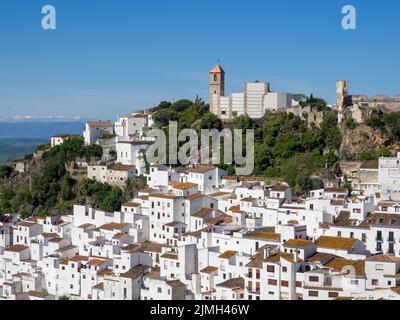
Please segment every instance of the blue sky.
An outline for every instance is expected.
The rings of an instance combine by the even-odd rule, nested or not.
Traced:
[[[400,2],[392,0],[370,1],[309,0],[305,1],[295,0],[108,0],[1,0],[0,7],[0,119],[18,116],[52,116],[114,119],[119,114],[154,105],[160,101],[182,98],[193,98],[198,94],[208,100],[208,72],[219,60],[227,73],[227,93],[241,91],[244,81],[270,81],[272,90],[309,93],[323,97],[334,103],[335,81],[339,79],[349,79],[351,93],[400,95],[399,28]],[[47,4],[53,4],[57,10],[57,31],[43,31],[41,27],[41,7]],[[348,3],[357,8],[357,31],[341,29],[341,8]]]

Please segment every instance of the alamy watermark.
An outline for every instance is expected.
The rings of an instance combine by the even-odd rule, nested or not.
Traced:
[[[341,12],[343,16],[341,21],[341,25],[344,30],[357,30],[357,15],[355,6],[351,5],[346,5],[342,7]],[[43,16],[41,25],[42,25],[43,30],[55,30],[57,26],[56,21],[56,9],[54,5],[44,5],[41,12]]]
[[[55,30],[57,26],[56,23],[56,10],[54,6],[52,5],[44,5],[42,9],[42,15],[43,15],[41,23],[43,30]]]
[[[345,15],[342,20],[342,28],[345,30],[355,30],[357,29],[357,25],[356,8],[352,5],[345,5],[342,9],[342,14]]]
[[[161,129],[152,129],[146,136],[155,139],[155,143],[150,146],[146,151],[146,160],[150,163],[158,164],[181,165],[235,165],[236,175],[248,176],[252,174],[254,170],[254,129],[245,130],[237,129],[232,130],[226,129],[220,131],[216,129],[202,129],[199,136],[198,132],[193,129],[187,129],[181,130],[178,134],[178,126],[177,122],[170,122],[168,129],[168,139],[166,132]],[[181,144],[178,151],[178,145],[179,141]]]

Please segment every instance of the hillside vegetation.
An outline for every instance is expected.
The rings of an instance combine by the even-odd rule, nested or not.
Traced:
[[[284,178],[299,194],[312,188],[321,186],[321,181],[310,180],[309,176],[326,165],[332,166],[338,159],[337,155],[341,142],[341,136],[337,124],[337,116],[335,112],[326,112],[321,128],[314,127],[308,128],[307,122],[292,114],[280,113],[267,115],[262,119],[254,120],[246,116],[235,117],[231,122],[222,122],[213,114],[209,112],[209,108],[202,100],[196,99],[195,103],[189,100],[180,100],[174,103],[163,102],[153,110],[155,112],[153,118],[158,126],[166,128],[169,121],[178,121],[178,129],[191,128],[198,130],[206,128],[220,129],[224,128],[251,129],[255,129],[255,170],[254,175],[276,178]],[[326,103],[321,99],[310,97],[306,101],[314,104],[320,109],[326,108]],[[227,170],[229,174],[234,174],[234,166],[225,166],[220,166]]]
[[[99,145],[85,146],[82,138],[68,139],[64,144],[55,147],[45,152],[40,160],[30,159],[30,170],[22,178],[17,174],[13,180],[9,181],[12,176],[12,170],[7,166],[0,166],[0,179],[4,180],[0,187],[0,213],[18,212],[25,216],[29,216],[34,213],[45,214],[58,213],[62,214],[70,212],[74,204],[89,204],[106,211],[119,210],[122,203],[132,196],[133,192],[137,186],[135,181],[128,182],[124,190],[84,178],[79,180],[73,178],[67,168],[72,165],[75,159],[85,157],[88,161],[93,157],[102,157],[102,149]]]

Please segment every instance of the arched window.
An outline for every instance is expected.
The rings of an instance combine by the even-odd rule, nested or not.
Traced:
[[[218,78],[217,74],[214,74],[214,81],[217,81],[218,79]]]

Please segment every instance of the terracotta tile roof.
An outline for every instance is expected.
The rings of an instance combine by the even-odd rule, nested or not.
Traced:
[[[204,174],[209,172],[215,169],[215,167],[209,166],[199,166],[189,171],[192,173],[203,174]]]
[[[218,287],[228,288],[233,290],[234,289],[244,289],[244,279],[240,277],[241,278],[234,278],[223,282],[216,285]]]
[[[177,198],[178,197],[172,194],[163,194],[159,193],[161,194],[150,194],[149,197],[152,198],[156,198],[167,199],[172,200]]]
[[[45,238],[52,238],[59,237],[57,233],[45,233],[45,232],[40,235],[43,236]]]
[[[128,172],[134,170],[135,170],[135,166],[129,165],[118,164],[114,164],[107,167],[107,169],[111,171],[115,171]]]
[[[334,225],[337,226],[348,227],[352,226],[356,226],[358,225],[358,221],[353,219],[350,219],[350,212],[348,211],[341,211],[335,220],[335,221]]]
[[[200,239],[198,238],[202,238],[201,237],[202,232],[211,232],[209,231],[213,229],[213,226],[210,225],[200,230],[192,232],[189,232],[185,233],[185,236],[190,236]]]
[[[147,273],[145,276],[146,278],[158,280],[160,279],[160,272],[158,271],[154,271]]]
[[[332,254],[326,253],[316,252],[315,254],[307,258],[307,262],[325,264],[337,257],[337,256]]]
[[[112,126],[112,123],[109,121],[97,121],[95,122],[88,122],[86,123],[90,126]]]
[[[371,256],[366,259],[366,261],[382,262],[386,262],[388,263],[392,262],[396,263],[400,262],[400,257],[393,256],[387,255],[377,255],[375,256]]]
[[[17,224],[16,225],[16,226],[27,227],[29,228],[35,225],[37,223],[26,221],[22,221],[24,222],[21,222]]]
[[[167,227],[174,227],[181,224],[184,225],[184,223],[176,221],[171,222],[164,225]]]
[[[227,180],[232,180],[239,181],[240,178],[237,176],[223,176],[222,179]]]
[[[95,225],[89,223],[85,223],[87,224],[84,224],[78,227],[78,228],[85,229],[95,227]]]
[[[252,202],[257,199],[250,197],[245,197],[247,198],[243,198],[239,201],[248,202]]]
[[[293,239],[290,239],[282,246],[286,247],[291,248],[304,248],[312,244],[312,242],[308,240]]]
[[[27,249],[29,249],[29,247],[24,245],[19,245],[19,244],[11,246],[4,250],[6,251],[15,252],[19,252],[23,251]]]
[[[120,275],[120,277],[126,278],[135,279],[139,276],[144,274],[145,271],[149,269],[149,267],[144,265],[138,265],[132,268],[128,271]]]
[[[99,283],[92,287],[93,289],[97,290],[104,291],[104,283],[102,282],[100,283]]]
[[[281,192],[285,191],[290,187],[281,184],[278,184],[272,187],[272,191],[278,192],[276,191]]]
[[[235,251],[229,250],[231,251],[226,251],[218,256],[220,257],[218,258],[225,259],[229,259],[234,256],[239,252]]]
[[[234,213],[239,213],[244,212],[240,210],[240,205],[235,205],[237,206],[233,206],[228,209],[228,211],[230,211]]]
[[[197,188],[198,186],[197,184],[188,182],[176,182],[171,184],[172,188],[180,190],[186,190],[194,188]]]
[[[324,248],[340,250],[347,250],[351,248],[354,244],[354,243],[358,241],[357,239],[349,238],[335,237],[321,236],[316,242],[317,247]]]
[[[138,251],[138,250],[142,247],[138,244],[130,244],[120,249],[123,251],[132,252],[134,252]]]
[[[61,238],[57,235],[57,237],[52,238],[47,241],[54,243],[59,243],[63,240],[65,239]]]
[[[272,263],[279,263],[281,259],[282,258],[292,263],[294,263],[294,254],[281,252],[276,254],[275,254],[264,260],[265,262]],[[300,259],[299,260],[300,262]]]
[[[28,291],[28,295],[34,297],[41,298],[45,298],[50,295],[46,292],[35,291],[31,290],[32,291]]]
[[[61,253],[65,252],[69,250],[76,249],[78,249],[78,247],[73,245],[68,245],[70,246],[66,246],[61,248],[56,251],[57,252]]]
[[[127,202],[123,204],[122,205],[122,206],[127,207],[138,207],[142,204],[134,202],[133,202]]]
[[[127,235],[126,233],[121,232],[116,234],[113,236],[113,239],[120,239]]]
[[[278,242],[280,241],[281,235],[276,233],[265,230],[258,230],[250,232],[249,232],[243,237],[248,238],[259,240],[271,241]]]
[[[204,218],[212,212],[213,212],[213,209],[207,208],[203,208],[193,214],[192,215],[193,217],[200,218]]]
[[[69,258],[68,261],[76,262],[83,261],[89,261],[89,257],[81,255],[76,255],[76,256]]]
[[[197,194],[193,194],[189,196],[185,197],[185,200],[189,200],[190,201],[199,199],[205,196],[201,193],[195,193]]]
[[[162,258],[172,260],[178,260],[178,255],[175,253],[169,252],[164,253],[163,256],[162,254],[160,258]]]
[[[271,253],[272,252],[276,252],[276,250],[280,247],[277,245],[270,245],[268,244],[261,247],[254,256],[252,256],[250,261],[246,266],[246,267],[255,268],[262,268],[262,264],[264,260],[264,253],[266,249],[269,249]]]
[[[128,223],[107,223],[109,224],[105,224],[99,227],[99,229],[107,230],[111,231],[116,230],[120,230],[130,226],[130,224]]]
[[[205,222],[209,225],[213,225],[214,226],[222,224],[220,223],[228,224],[232,222],[232,216],[226,214],[222,214],[215,217],[209,219]]]
[[[345,204],[345,200],[343,199],[335,199],[331,200],[331,205],[334,206],[344,206]]]
[[[88,265],[95,266],[99,266],[105,263],[105,260],[99,259],[91,259],[88,263]]]
[[[371,225],[384,226],[388,226],[399,227],[400,225],[400,215],[398,214],[377,213],[374,213],[366,218],[360,225],[360,227],[370,227]]]
[[[356,273],[356,275],[360,276],[365,275],[365,261],[361,260],[356,261],[354,260],[349,260],[340,258],[336,258],[331,261],[325,265],[326,268],[335,269],[333,270],[342,271],[347,270],[348,267],[353,267]]]
[[[142,249],[143,251],[152,252],[156,252],[161,253],[163,247],[168,247],[168,246],[153,242],[147,241],[142,244]]]
[[[200,273],[204,273],[211,274],[217,272],[218,272],[218,268],[217,267],[209,266],[207,267],[206,267],[201,270],[200,269]]]
[[[221,66],[219,65],[216,66],[210,70],[210,73],[225,73]]]
[[[208,194],[208,196],[212,198],[217,197],[219,197],[231,195],[231,193],[227,192],[216,192],[214,193]]]

